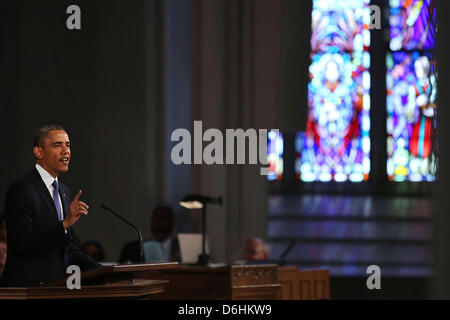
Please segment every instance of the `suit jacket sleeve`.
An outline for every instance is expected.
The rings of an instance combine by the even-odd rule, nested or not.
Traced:
[[[68,261],[67,265],[75,265],[79,266],[82,272],[95,268],[101,267],[102,265],[89,257],[85,255],[83,251],[72,243],[70,243],[66,248],[68,256]]]
[[[74,228],[70,227],[66,230],[68,231],[68,235],[71,240],[65,249],[68,258],[67,265],[78,265],[82,272],[86,271],[90,269],[101,267],[102,265],[89,257],[77,246],[73,242],[73,229]],[[71,202],[72,201],[72,197],[69,189],[64,185],[62,185],[65,190],[66,194],[68,194]]]
[[[53,248],[64,248],[68,243],[68,239],[64,231],[63,222],[56,222],[48,224],[42,224],[38,227],[33,219],[38,219],[34,216],[33,207],[33,202],[29,194],[25,189],[25,187],[20,185],[13,185],[8,191],[6,196],[5,207],[7,215],[8,243],[18,254],[23,255],[38,254],[43,251]]]

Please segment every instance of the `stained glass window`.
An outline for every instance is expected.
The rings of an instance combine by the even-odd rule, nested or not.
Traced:
[[[387,132],[388,136],[387,145],[388,158],[387,163],[387,172],[389,180],[398,181],[434,181],[436,174],[436,98],[437,80],[433,50],[435,46],[434,40],[435,28],[435,9],[433,0],[391,0],[389,21],[390,25],[390,47],[392,51],[387,53]]]
[[[268,159],[268,172],[267,179],[272,181],[275,180],[281,180],[283,176],[283,135],[279,132],[274,130],[268,131],[267,161]]]
[[[390,14],[389,18],[390,30],[390,41],[389,45],[391,50],[395,51],[403,49],[409,50],[420,49],[430,49],[434,48],[436,16],[435,8],[434,4],[435,0],[390,0]]]
[[[311,63],[309,69],[310,81],[308,85],[308,117],[305,134],[297,136],[296,148],[300,151],[296,164],[297,177],[303,181],[348,181],[360,182],[368,179],[370,170],[370,114],[370,56],[369,52],[370,42],[370,17],[369,0],[314,0],[312,14]]]
[[[305,132],[303,131],[301,132],[297,132],[295,138],[295,155],[296,153],[295,162],[295,170],[296,178],[299,179],[301,178],[301,165],[302,165],[301,161],[301,157],[305,136]]]

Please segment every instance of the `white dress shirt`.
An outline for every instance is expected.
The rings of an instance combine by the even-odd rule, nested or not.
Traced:
[[[55,180],[59,183],[58,181],[58,177],[54,178],[43,168],[38,164],[35,165],[37,166],[35,166],[41,177],[50,194],[53,200],[53,185],[52,185]],[[58,193],[58,199],[60,206],[61,210],[61,214],[64,215],[64,210],[59,192]]]

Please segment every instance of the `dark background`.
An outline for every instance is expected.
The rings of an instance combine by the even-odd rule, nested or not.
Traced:
[[[160,2],[154,1],[131,1],[129,5],[124,5],[124,1],[76,1],[82,12],[82,30],[72,32],[66,28],[66,8],[74,1],[3,1],[1,8],[2,20],[2,71],[1,128],[2,132],[1,151],[1,182],[0,193],[2,205],[7,186],[15,179],[33,167],[32,136],[35,130],[44,124],[59,123],[68,131],[72,144],[73,157],[70,166],[70,173],[62,178],[74,194],[79,189],[83,190],[82,199],[91,206],[90,215],[76,226],[82,239],[94,238],[106,243],[109,259],[116,259],[117,251],[125,239],[134,238],[134,233],[113,217],[98,208],[102,202],[131,218],[147,232],[150,209],[162,198],[164,146],[163,124],[159,121],[163,112],[161,40]]]
[[[390,185],[385,179],[385,135],[376,133],[385,132],[385,34],[381,31],[372,31],[372,170],[370,182],[362,186],[342,185],[301,185],[287,176],[282,183],[269,184],[258,174],[260,166],[174,166],[170,160],[170,133],[177,128],[191,128],[193,120],[203,120],[203,128],[278,128],[286,133],[304,130],[308,76],[311,2],[307,1],[237,0],[131,0],[80,0],[74,1],[58,0],[2,0],[0,4],[1,33],[0,114],[0,208],[4,203],[4,195],[11,182],[33,167],[32,136],[35,130],[44,124],[57,123],[66,128],[71,139],[73,156],[68,174],[61,179],[73,192],[83,189],[82,199],[90,205],[90,214],[76,225],[76,231],[82,242],[95,238],[104,244],[108,261],[115,261],[124,242],[135,239],[135,234],[114,217],[98,209],[101,203],[108,205],[140,227],[145,236],[149,235],[148,224],[152,207],[161,203],[171,204],[178,214],[176,231],[193,232],[199,231],[199,217],[181,209],[176,202],[189,192],[225,196],[224,206],[208,208],[208,227],[214,261],[232,262],[247,238],[253,236],[267,237],[267,198],[274,194],[330,194],[349,196],[356,193],[372,196],[384,195],[393,198],[406,196],[413,200],[425,197],[433,200],[434,254],[437,279],[403,280],[387,282],[386,291],[375,296],[360,288],[358,280],[338,279],[332,283],[332,297],[437,297],[449,297],[449,206],[448,202],[450,149],[448,85],[449,81],[447,1],[439,1],[438,20],[439,117],[440,179],[435,185],[413,184]],[[82,13],[82,29],[71,31],[66,28],[66,7],[72,4],[80,5]],[[384,7],[385,1],[374,1]]]

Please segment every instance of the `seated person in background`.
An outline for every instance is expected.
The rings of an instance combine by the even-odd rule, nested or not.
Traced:
[[[158,206],[153,211],[150,226],[152,236],[149,238],[144,240],[144,242],[149,241],[155,241],[160,244],[162,259],[161,261],[181,261],[180,255],[178,239],[172,235],[175,222],[175,216],[173,210],[167,206]],[[123,246],[119,260],[120,263],[135,262],[140,262],[140,256],[139,241],[131,241]]]
[[[245,245],[243,255],[243,259],[248,260],[267,260],[269,257],[269,252],[267,244],[261,239],[256,237],[248,240]]]
[[[102,246],[99,242],[95,241],[88,241],[83,244],[81,248],[84,253],[89,257],[95,261],[98,262],[103,262],[105,258],[105,254]]]

